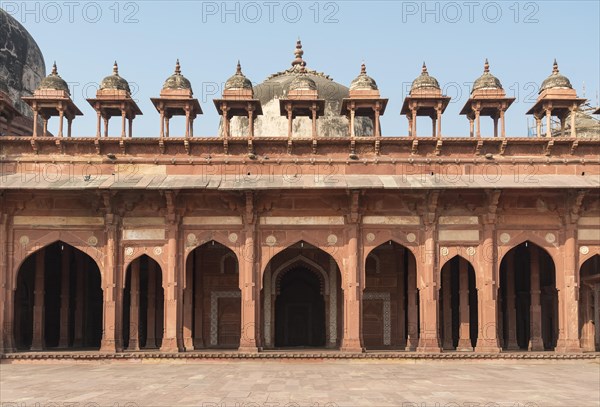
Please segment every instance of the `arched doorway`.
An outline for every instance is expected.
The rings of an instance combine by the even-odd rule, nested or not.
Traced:
[[[470,262],[459,256],[455,256],[443,265],[441,272],[441,281],[439,306],[440,322],[440,337],[443,350],[471,351],[476,347],[478,331],[478,304],[475,272]]]
[[[126,349],[132,351],[143,349],[155,349],[160,348],[163,336],[164,318],[164,290],[162,284],[162,273],[159,264],[147,255],[143,255],[131,262],[127,269],[123,302],[123,342]]]
[[[222,244],[213,240],[202,245],[193,250],[189,255],[186,262],[186,282],[184,290],[184,343],[186,350],[209,348],[239,348],[241,333],[241,292],[239,288],[239,267],[237,257],[233,251]]]
[[[558,333],[558,294],[556,287],[555,267],[552,259],[548,253],[540,247],[527,241],[510,250],[502,259],[500,267],[500,284],[499,307],[501,314],[502,332],[500,336],[504,350],[529,350],[538,351],[555,349]]]
[[[23,263],[18,271],[14,313],[14,336],[17,349],[43,350],[48,348],[69,349],[99,349],[102,337],[102,326],[103,296],[100,271],[96,263],[90,256],[68,244],[59,241],[45,247],[30,255]]]
[[[600,351],[600,255],[596,254],[584,262],[580,269],[580,327],[581,347],[586,351]]]
[[[363,295],[363,337],[365,349],[381,349],[381,348],[415,350],[418,344],[418,296],[416,284],[416,260],[413,254],[405,247],[390,240],[372,250],[368,255],[365,262],[366,285]]]
[[[341,289],[341,277],[335,261],[328,253],[304,241],[300,241],[279,253],[270,260],[264,274],[262,295],[263,301],[262,314],[264,348],[319,347],[336,348],[341,343],[342,321],[338,316],[342,315],[343,297]]]

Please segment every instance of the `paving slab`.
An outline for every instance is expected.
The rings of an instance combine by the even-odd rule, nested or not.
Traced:
[[[468,360],[426,361],[368,360],[283,361],[271,360],[245,361],[229,360],[180,364],[168,362],[147,364],[120,362],[116,363],[0,364],[0,407],[40,405],[157,407],[162,406],[246,407],[355,407],[360,406],[443,407],[480,406],[491,407],[600,406],[600,360],[591,360],[541,361],[474,361]]]

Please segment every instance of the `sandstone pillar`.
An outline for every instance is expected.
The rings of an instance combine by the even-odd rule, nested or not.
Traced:
[[[154,261],[148,261],[148,277],[147,300],[147,330],[145,347],[151,349],[156,348],[156,289],[158,273]]]
[[[442,347],[449,350],[454,348],[452,329],[452,301],[451,303],[452,289],[451,283],[452,277],[452,272],[449,262],[442,270],[441,273],[442,282],[441,286],[442,304],[442,326],[443,342]]]
[[[166,269],[163,274],[164,302],[164,334],[161,346],[161,351],[168,352],[178,352],[180,349],[178,341],[178,328],[180,322],[178,309],[181,305],[181,298],[178,285],[178,254],[177,247],[178,225],[176,219],[170,219],[167,232],[167,252],[168,256]]]
[[[185,284],[183,302],[184,313],[183,314],[183,337],[185,350],[194,350],[193,339],[193,294],[194,274],[193,265],[188,268],[186,263],[186,267],[184,271],[185,279]]]
[[[33,351],[43,350],[45,346],[45,334],[44,330],[45,320],[45,309],[44,305],[45,289],[45,249],[41,249],[36,254],[35,265],[34,288],[33,324],[33,333],[31,349]]]
[[[540,287],[540,280],[539,249],[535,246],[530,248],[530,276],[531,286],[530,325],[530,338],[528,348],[531,351],[543,351],[544,347],[541,334],[542,334],[542,315],[540,299],[541,294]]]
[[[344,334],[340,351],[351,352],[363,352],[364,350],[362,335],[362,291],[363,287],[361,283],[362,274],[358,256],[358,238],[359,232],[357,223],[353,223],[350,228],[348,233],[347,254],[347,280],[344,289]]]
[[[459,338],[457,350],[462,351],[472,351],[473,347],[471,342],[470,331],[470,319],[469,296],[469,275],[468,264],[466,260],[459,258]]]
[[[397,302],[398,306],[397,308],[398,316],[397,320],[398,326],[398,346],[402,349],[406,347],[405,314],[405,275],[407,271],[405,266],[406,262],[407,251],[405,248],[401,248],[398,254],[398,266],[396,272],[398,284],[397,285]]]
[[[122,316],[120,310],[122,302],[123,288],[122,290],[120,267],[116,266],[119,264],[119,258],[117,250],[118,240],[117,232],[118,220],[116,216],[108,213],[105,217],[106,231],[106,246],[103,282],[103,333],[100,351],[113,353],[122,350]]]
[[[592,310],[595,330],[594,331],[594,339],[593,343],[595,344],[595,349],[598,350],[600,349],[600,284],[596,284],[594,290],[594,305]]]
[[[501,352],[499,337],[503,335],[502,330],[502,320],[500,317],[498,295],[499,263],[497,257],[497,245],[495,239],[495,232],[494,223],[488,219],[484,226],[483,233],[483,244],[478,247],[477,252],[478,256],[476,276],[477,303],[478,309],[478,333],[475,350],[476,352],[494,353]],[[514,305],[514,300],[510,303]]]
[[[565,230],[565,242],[563,246],[563,268],[556,267],[556,280],[558,291],[558,321],[554,320],[558,325],[558,338],[556,346],[556,351],[561,353],[570,352],[581,352],[579,340],[579,299],[577,283],[577,259],[576,236],[577,231],[575,223],[567,223]]]
[[[65,245],[62,251],[61,260],[61,292],[60,299],[61,303],[60,310],[60,319],[59,348],[67,348],[69,345],[69,310],[70,290],[69,283],[70,278],[69,274],[70,270],[70,246]]]
[[[507,335],[505,349],[508,350],[518,350],[519,346],[517,342],[517,330],[516,307],[515,278],[514,262],[515,262],[514,254],[516,253],[512,250],[506,254],[506,296],[507,328],[506,326]]]
[[[73,347],[83,347],[84,331],[84,326],[83,321],[84,317],[85,285],[85,280],[87,273],[85,266],[85,260],[82,253],[75,253],[76,272],[75,279],[76,292],[75,293],[74,331]]]
[[[15,351],[14,342],[14,295],[15,289],[11,281],[11,260],[13,257],[11,254],[13,250],[12,245],[12,233],[9,233],[9,215],[0,212],[0,250],[7,255],[0,256],[0,354]]]
[[[418,345],[418,302],[417,295],[416,272],[416,262],[415,257],[411,255],[408,259],[407,280],[407,338],[405,351],[415,351]]]
[[[193,277],[194,285],[194,349],[200,349],[204,347],[203,336],[203,302],[204,298],[202,280],[203,276],[201,272],[201,264],[197,252],[192,253],[194,279]]]
[[[140,320],[140,311],[139,307],[140,299],[140,259],[135,259],[130,266],[130,310],[129,333],[129,338],[128,351],[136,351],[140,349],[139,342]]]
[[[439,337],[438,320],[439,322],[438,291],[436,273],[436,247],[435,240],[436,230],[433,222],[426,224],[424,247],[421,247],[421,267],[417,268],[418,273],[420,306],[420,328],[419,345],[416,351],[423,352],[441,352]]]
[[[241,332],[239,352],[258,352],[259,322],[258,309],[257,277],[258,269],[257,253],[255,249],[255,224],[250,222],[246,224],[245,241],[243,255],[239,262],[239,274],[241,294]]]

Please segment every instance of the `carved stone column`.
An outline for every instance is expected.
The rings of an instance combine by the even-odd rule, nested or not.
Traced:
[[[85,294],[84,292],[85,288],[85,279],[88,271],[85,266],[85,259],[81,253],[76,253],[75,258],[76,267],[75,284],[76,288],[75,295],[74,330],[73,347],[82,347],[84,340],[84,325],[83,318],[84,320]]]
[[[239,285],[241,292],[241,332],[239,352],[258,352],[258,343],[260,335],[259,312],[259,291],[258,276],[260,273],[259,269],[258,252],[256,249],[256,216],[254,206],[254,195],[250,192],[246,192],[245,225],[245,241],[243,255],[239,262]]]
[[[443,342],[442,347],[446,350],[453,349],[454,347],[453,343],[452,324],[452,304],[451,300],[452,292],[451,279],[452,281],[452,275],[449,262],[445,270],[442,269],[441,275],[442,281],[441,287],[442,303],[442,326]]]
[[[558,338],[556,347],[556,351],[561,353],[572,352],[581,352],[579,340],[579,290],[577,286],[577,252],[576,243],[577,223],[568,222],[565,228],[565,242],[563,246],[563,267],[556,267],[559,311],[558,314]]]
[[[202,285],[203,278],[200,260],[198,257],[197,251],[191,254],[193,261],[193,265],[192,265],[194,276],[193,280],[194,282],[194,349],[200,349],[204,347],[203,334],[203,303],[204,299],[203,284]]]
[[[193,341],[193,302],[194,300],[193,295],[194,275],[193,264],[192,267],[187,267],[187,263],[184,271],[185,279],[185,286],[183,294],[184,295],[183,302],[183,337],[185,350],[194,350]]]
[[[528,348],[531,351],[544,351],[544,345],[542,339],[542,313],[540,299],[541,295],[540,286],[540,280],[539,249],[536,247],[530,247],[530,279],[531,283],[530,328],[530,338]]]
[[[495,238],[496,233],[494,224],[495,218],[495,213],[499,196],[499,192],[498,195],[492,198],[493,207],[492,212],[486,220],[483,229],[483,241],[477,250],[477,259],[476,282],[478,314],[478,333],[475,351],[489,353],[496,353],[501,351],[499,337],[502,333],[498,307],[499,303],[498,298],[498,293],[499,265],[497,257],[497,246]]]
[[[156,265],[153,261],[149,261],[147,275],[148,273],[147,302],[147,331],[145,348],[156,348],[156,300],[157,272]]]
[[[33,326],[33,335],[31,349],[33,351],[39,351],[44,349],[45,345],[45,333],[44,329],[45,323],[45,309],[44,305],[45,289],[45,249],[41,249],[36,254],[35,265],[34,288]]]
[[[506,305],[507,319],[506,317],[507,325],[506,329],[507,331],[507,335],[505,349],[508,350],[518,350],[519,346],[517,340],[517,330],[516,307],[515,279],[514,268],[514,252],[512,249],[506,256]]]
[[[594,298],[593,315],[595,331],[594,332],[594,342],[596,350],[600,350],[600,284],[596,284],[594,290]]]
[[[406,271],[405,265],[406,263],[405,258],[407,254],[407,249],[401,248],[398,254],[398,270],[396,270],[397,282],[398,280],[397,289],[397,308],[398,316],[397,320],[398,326],[398,341],[397,346],[403,349],[406,347],[405,317],[405,288],[404,284]]]
[[[457,350],[462,351],[472,351],[473,347],[471,342],[470,331],[470,319],[469,296],[469,280],[468,265],[465,259],[459,258],[459,338]]]
[[[180,316],[178,310],[182,303],[178,285],[178,259],[177,240],[179,227],[177,218],[171,213],[168,220],[167,239],[167,265],[163,275],[164,301],[164,334],[160,350],[164,352],[177,352],[184,349],[180,349],[178,338],[178,326],[180,326]],[[169,203],[168,206],[172,209],[172,198],[167,198]]]
[[[59,348],[67,348],[69,345],[69,308],[70,292],[69,283],[70,278],[69,274],[70,270],[70,246],[65,245],[62,251],[61,260],[61,292],[60,299],[61,303],[60,310],[60,319]]]
[[[139,307],[140,303],[140,259],[135,259],[130,266],[130,310],[129,333],[129,338],[128,351],[136,351],[140,349],[139,342],[140,320],[140,311]]]
[[[344,334],[340,351],[351,352],[363,352],[364,348],[362,336],[362,302],[363,288],[361,284],[361,269],[358,257],[358,223],[354,223],[349,226],[346,257],[347,261],[347,280],[344,289]]]
[[[439,316],[438,297],[439,293],[436,275],[437,260],[435,239],[436,237],[436,231],[434,219],[428,214],[429,219],[426,218],[424,247],[421,247],[421,265],[417,268],[419,285],[420,311],[420,328],[419,345],[416,351],[429,353],[441,351],[438,326]]]
[[[407,341],[405,350],[410,351],[416,351],[418,344],[418,308],[416,276],[416,261],[414,256],[409,256],[408,260],[407,293]]]
[[[7,255],[0,256],[0,349],[0,353],[7,353],[15,351],[14,342],[14,298],[15,288],[11,282],[11,260],[13,257],[11,254],[13,249],[12,244],[12,233],[9,233],[9,214],[0,212],[0,250]],[[6,208],[4,198],[0,195],[0,207]]]
[[[103,334],[100,351],[113,353],[122,350],[122,321],[121,308],[123,292],[121,281],[121,276],[119,262],[119,258],[117,249],[118,245],[118,218],[114,215],[109,213],[105,216],[106,232],[106,242],[104,272],[103,319]],[[105,206],[110,207],[109,198],[105,195]]]

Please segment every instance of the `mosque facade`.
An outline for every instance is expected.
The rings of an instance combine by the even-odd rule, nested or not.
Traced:
[[[577,111],[584,102],[555,62],[530,111],[536,125],[536,137],[509,137],[505,130],[505,113],[513,102],[486,62],[461,113],[468,119],[469,131],[464,137],[443,137],[442,121],[449,100],[424,63],[400,112],[407,118],[407,134],[395,137],[382,134],[380,120],[388,103],[364,65],[348,88],[307,66],[299,40],[290,67],[254,87],[239,63],[214,106],[222,117],[216,137],[194,137],[194,120],[204,112],[178,62],[153,103],[160,121],[156,137],[133,137],[134,119],[142,114],[116,64],[86,108],[97,113],[96,137],[78,137],[76,118],[82,115],[55,63],[47,77],[41,51],[23,28],[20,38],[9,38],[24,51],[17,57],[4,55],[0,81],[0,337],[0,353],[40,351],[90,350],[108,354],[131,351],[184,352],[220,351],[250,353],[312,349],[353,353],[384,351],[431,353],[591,352],[600,350],[600,260],[599,137],[578,137]],[[170,134],[171,120],[185,121],[183,136]],[[493,134],[482,134],[480,120],[493,120]],[[431,118],[431,129],[417,129],[418,116]],[[48,120],[58,120],[58,133],[48,133]]]

